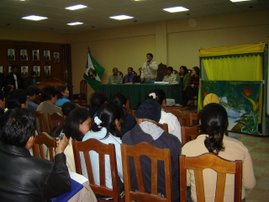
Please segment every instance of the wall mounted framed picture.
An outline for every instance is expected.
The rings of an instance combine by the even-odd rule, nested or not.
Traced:
[[[53,60],[55,63],[59,63],[60,61],[60,53],[58,52],[53,52]]]
[[[38,77],[40,77],[40,66],[33,66],[33,74],[32,72],[33,76]]]
[[[8,74],[12,72],[12,66],[8,66]]]
[[[0,73],[3,74],[4,72],[4,68],[1,64],[0,66]]]
[[[28,66],[21,66],[21,77],[25,78],[29,76],[29,70]]]
[[[32,50],[32,60],[35,61],[39,61],[40,60],[40,56],[39,49],[36,49]]]
[[[51,75],[51,66],[50,65],[46,65],[45,67],[44,65],[44,73],[46,77],[50,77]]]
[[[27,49],[20,49],[20,60],[23,61],[28,61],[28,53]]]
[[[15,61],[15,49],[9,48],[8,50],[7,48],[7,52],[8,60],[11,61]]]
[[[43,52],[43,56],[44,60],[49,61],[51,60],[51,57],[50,50],[44,50]]]

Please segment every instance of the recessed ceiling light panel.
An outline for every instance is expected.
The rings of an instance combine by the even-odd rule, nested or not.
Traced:
[[[30,16],[26,16],[22,17],[22,19],[27,20],[35,21],[39,21],[43,20],[48,19],[48,17],[33,15],[28,15]]]
[[[72,26],[74,26],[84,24],[83,22],[70,22],[68,23],[67,24],[67,25]]]
[[[78,4],[75,5],[67,7],[65,7],[65,9],[70,10],[77,10],[82,9],[88,7],[86,5]]]
[[[186,8],[181,6],[178,6],[174,7],[165,8],[162,10],[169,12],[169,13],[173,13],[180,12],[188,11],[190,10]]]
[[[234,3],[241,2],[252,1],[250,0],[229,0]]]
[[[110,16],[109,18],[116,20],[126,20],[134,18],[134,17],[126,15],[118,15],[114,16]]]

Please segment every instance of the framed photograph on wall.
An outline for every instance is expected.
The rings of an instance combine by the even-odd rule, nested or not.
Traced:
[[[33,71],[32,75],[36,77],[40,77],[40,66],[33,66]]]
[[[51,66],[47,65],[45,66],[44,67],[44,73],[46,77],[50,77],[51,75]]]
[[[28,77],[29,75],[29,70],[28,66],[21,66],[21,77],[24,78]]]
[[[11,48],[7,50],[7,54],[9,62],[10,61],[15,61],[15,49],[11,49]]]
[[[8,66],[8,74],[12,72],[12,66]]]
[[[27,49],[21,49],[20,52],[20,60],[23,61],[27,61],[28,59],[28,53]]]
[[[60,61],[60,53],[58,52],[53,52],[53,60],[55,63],[59,63]]]
[[[2,65],[0,65],[0,73],[3,74],[4,73],[4,69]]]
[[[35,61],[39,61],[40,59],[39,49],[35,49],[33,50],[32,51],[32,60]]]
[[[43,53],[44,60],[48,61],[51,60],[50,50],[44,50]]]

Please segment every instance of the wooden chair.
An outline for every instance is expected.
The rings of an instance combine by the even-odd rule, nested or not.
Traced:
[[[189,119],[190,126],[197,125],[199,125],[199,114],[195,112],[190,112],[189,116],[190,120]]]
[[[158,148],[146,143],[140,143],[140,144],[129,146],[131,145],[122,144],[121,146],[123,169],[124,182],[125,198],[125,202],[137,201],[142,202],[154,201],[157,202],[172,202],[171,183],[171,158],[169,149],[162,149]],[[159,195],[158,190],[158,171],[157,166],[160,161],[164,162],[163,163],[165,176],[165,191],[166,195],[164,196]],[[151,177],[150,181],[151,181],[150,193],[146,192],[145,186],[144,185],[143,172],[151,172]],[[143,156],[150,159],[151,165],[151,169],[147,171],[143,171],[141,165],[141,156]],[[136,180],[137,184],[136,190],[133,190],[131,186],[131,179],[133,176]],[[135,175],[131,176],[131,168],[135,170]],[[133,166],[129,164],[133,162]],[[128,161],[132,159],[134,161]]]
[[[34,137],[34,144],[32,149],[33,151],[33,155],[36,157],[49,160],[54,162],[54,158],[56,153],[56,148],[57,146],[55,138],[54,138],[50,136],[45,132],[42,132]]]
[[[168,132],[168,124],[164,123],[163,124],[159,123],[156,124],[166,132]]]
[[[57,113],[52,113],[54,114],[48,114],[48,118],[49,130],[51,132],[61,125],[64,121],[64,117],[61,115]]]
[[[78,94],[74,94],[73,97],[73,102],[76,103],[77,103],[82,106],[86,106],[88,105],[87,98],[87,84],[88,86],[86,79],[85,81],[84,79],[80,81],[80,93]]]
[[[182,143],[183,145],[189,141],[190,141],[196,138],[199,134],[199,126],[197,125],[193,126],[181,126]]]
[[[84,142],[80,142],[75,140],[72,141],[76,170],[80,174],[82,174],[82,169],[81,164],[80,153],[83,153],[87,169],[88,178],[89,180],[89,184],[95,194],[98,194],[104,196],[111,197],[115,202],[121,201],[120,192],[119,194],[118,178],[119,180],[116,161],[115,147],[114,144],[104,144],[99,141],[95,139],[90,139]],[[98,165],[92,165],[91,161],[91,157],[89,154],[90,151],[94,151],[97,152],[99,157],[99,184],[96,183],[94,179],[93,166],[98,166]],[[105,156],[108,156],[110,160],[110,164],[112,183],[112,188],[106,187],[106,180],[107,176],[105,174]],[[103,198],[98,198],[98,201],[105,201],[101,199]]]
[[[180,122],[181,126],[190,126],[190,117],[189,112],[180,110],[179,106],[178,108],[166,107],[165,110],[167,112],[169,112],[173,114],[177,117],[179,122]]]
[[[38,133],[46,132],[48,133],[52,132],[50,130],[50,128],[48,120],[48,114],[42,113],[38,111],[34,111],[34,117],[35,115],[37,125],[37,129]]]
[[[215,201],[220,202],[224,201],[225,182],[226,178],[226,174],[235,174],[234,198],[234,202],[241,202],[242,182],[242,161],[229,161],[222,158],[216,155],[209,153],[194,157],[187,157],[183,155],[179,156],[180,166],[180,201],[186,201],[186,192],[187,188],[186,183],[186,178],[187,170],[193,170],[195,178],[195,184],[197,196],[197,201],[201,202],[205,201],[204,191],[204,187],[203,170],[209,168],[214,170],[217,174],[216,188],[215,195]]]

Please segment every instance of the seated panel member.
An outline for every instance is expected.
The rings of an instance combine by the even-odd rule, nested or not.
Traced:
[[[70,191],[71,187],[70,177],[68,171],[65,160],[65,156],[63,152],[67,145],[68,141],[66,137],[64,136],[57,146],[56,150],[55,163],[46,160],[33,157],[28,150],[34,145],[35,119],[31,112],[26,109],[17,108],[17,109],[8,110],[1,118],[0,122],[1,126],[0,147],[0,162],[1,160],[0,169],[0,201],[16,202],[20,201],[35,202],[42,202],[61,194]]]

